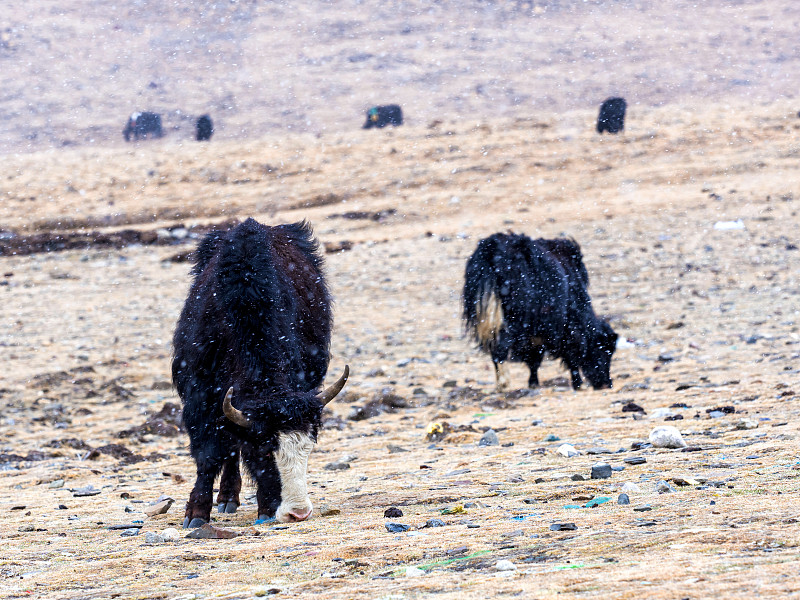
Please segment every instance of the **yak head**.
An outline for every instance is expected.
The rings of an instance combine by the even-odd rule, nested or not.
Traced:
[[[598,319],[591,333],[588,337],[588,345],[584,363],[582,369],[587,379],[594,389],[604,389],[612,387],[612,380],[610,376],[610,369],[611,359],[616,346],[618,336],[607,322]]]
[[[241,440],[241,449],[243,461],[258,485],[259,520],[275,519],[279,522],[303,521],[311,516],[312,508],[306,485],[307,461],[316,441],[323,407],[334,399],[343,388],[349,375],[349,367],[345,366],[343,374],[335,384],[319,393],[248,389],[235,390],[231,387],[223,400],[223,412],[227,420],[238,426],[230,431]]]

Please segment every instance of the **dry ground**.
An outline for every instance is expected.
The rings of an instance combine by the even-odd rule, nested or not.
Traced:
[[[3,366],[0,448],[5,462],[0,475],[0,588],[8,598],[245,598],[266,594],[302,598],[532,597],[671,598],[777,598],[799,593],[798,436],[800,334],[798,316],[800,170],[797,119],[790,103],[756,107],[733,103],[728,107],[635,109],[625,135],[602,138],[590,133],[594,112],[463,122],[317,138],[293,136],[185,147],[168,141],[116,150],[72,149],[6,158],[0,217],[6,236],[122,228],[158,229],[253,216],[269,224],[308,218],[329,248],[348,240],[351,249],[327,254],[327,271],[337,304],[331,375],[348,363],[353,371],[346,397],[332,406],[342,426],[325,429],[308,467],[313,504],[341,511],[283,528],[253,525],[255,500],[216,523],[244,534],[234,540],[189,540],[146,545],[144,533],[179,525],[194,475],[184,436],[117,437],[176,399],[168,384],[171,332],[188,286],[188,264],[167,260],[191,245],[94,248],[2,258],[0,358]],[[595,307],[625,339],[613,362],[614,390],[574,392],[564,387],[565,371],[554,361],[543,365],[541,390],[496,395],[490,362],[461,337],[459,295],[464,263],[480,237],[509,228],[536,236],[573,235],[583,246]],[[665,419],[655,411],[678,403],[676,424],[695,452],[631,449]],[[350,413],[388,388],[408,405],[363,421],[347,420]],[[573,481],[603,459],[618,467],[634,455],[648,460],[603,480]],[[177,499],[168,515],[147,519],[140,510],[164,493]],[[410,533],[387,533],[383,511],[399,505]],[[445,421],[457,430],[436,444],[426,440],[426,426]],[[121,443],[144,461],[88,451]],[[698,481],[660,496],[657,482],[682,477]],[[140,535],[126,538],[108,526],[144,521]],[[628,507],[614,502],[625,481],[639,485]],[[486,427],[497,430],[501,446],[476,445]],[[565,441],[585,453],[569,460],[554,452]],[[638,420],[621,407],[632,400],[649,413]],[[328,471],[324,465],[349,456],[350,470]],[[613,500],[595,508],[575,508],[594,496]],[[706,410],[732,406],[736,413],[713,419]],[[71,490],[92,485],[100,494],[75,498]],[[744,229],[718,230],[713,225],[740,219]],[[576,531],[553,532],[553,522],[574,522]],[[520,365],[513,372],[514,384],[523,387],[527,374]],[[441,518],[446,527],[416,529],[430,518]],[[619,453],[596,456],[584,452],[599,445]],[[513,572],[495,570],[503,558],[517,565]],[[343,213],[379,213],[381,218],[346,218]],[[759,425],[756,429],[735,429],[742,418]],[[406,567],[419,567],[425,575],[406,577]],[[440,514],[461,504],[465,513]]]

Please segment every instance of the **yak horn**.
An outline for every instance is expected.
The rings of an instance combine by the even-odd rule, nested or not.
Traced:
[[[322,404],[324,406],[333,400],[342,390],[349,376],[349,366],[346,365],[343,373],[339,380],[331,386],[321,392],[317,397]]]
[[[251,421],[239,410],[232,406],[231,401],[233,394],[233,387],[230,387],[224,398],[223,405],[223,411],[226,417],[232,422],[244,428],[251,428]]]

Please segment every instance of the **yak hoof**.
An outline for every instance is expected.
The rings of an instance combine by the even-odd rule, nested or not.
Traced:
[[[232,501],[226,502],[220,502],[218,505],[218,513],[224,513],[231,514],[236,512],[239,506],[236,502]]]
[[[201,527],[209,521],[202,518],[197,517],[190,520],[189,521],[189,517],[185,517],[183,524],[183,529],[191,529]]]

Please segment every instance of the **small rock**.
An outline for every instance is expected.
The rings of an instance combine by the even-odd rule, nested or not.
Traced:
[[[405,572],[405,577],[418,577],[423,576],[427,573],[422,569],[416,567],[410,566],[411,567],[406,567]]]
[[[402,510],[397,507],[392,506],[384,511],[384,518],[398,518],[403,516]]]
[[[387,448],[390,454],[408,452],[408,450],[403,447],[399,446],[400,445],[388,444]]]
[[[658,408],[653,411],[648,417],[652,419],[669,418],[674,417],[676,413],[675,413],[668,408]]]
[[[546,442],[551,442],[560,441],[559,437],[553,434],[550,434],[545,437],[543,441]]]
[[[641,505],[634,507],[633,511],[638,512],[645,512],[652,511],[652,507],[649,505]]]
[[[630,457],[623,460],[626,464],[631,465],[636,465],[645,464],[647,461],[645,457],[641,456],[636,456],[634,457]]]
[[[573,523],[554,523],[549,526],[550,531],[570,531],[577,530],[577,526]]]
[[[153,517],[153,516],[167,513],[169,509],[172,505],[175,499],[169,498],[163,500],[145,508],[143,512],[149,517]]]
[[[641,406],[631,401],[622,406],[622,412],[628,412],[645,413],[645,410]]]
[[[563,456],[568,458],[580,455],[580,452],[573,446],[569,444],[563,444],[555,451],[559,454]]]
[[[145,543],[152,544],[157,544],[165,542],[165,538],[161,535],[154,532],[146,532],[144,537]]]
[[[80,488],[76,488],[72,490],[74,497],[81,497],[92,496],[100,494],[101,490],[95,488],[91,485]]]
[[[660,448],[683,448],[687,446],[678,429],[672,426],[659,426],[652,430],[649,436],[649,440],[653,447]]]
[[[56,489],[60,488],[64,486],[64,481],[63,479],[59,479],[50,483],[48,486],[49,489]]]
[[[120,534],[121,537],[131,537],[136,536],[140,533],[140,528],[134,527],[132,528],[124,529]]]
[[[631,482],[625,482],[621,488],[621,492],[626,493],[640,493],[641,491],[640,487],[636,484]]]
[[[515,564],[508,560],[500,560],[495,563],[495,569],[498,571],[513,571],[518,569]]]
[[[399,533],[408,531],[411,527],[409,525],[397,523],[386,523],[385,526],[389,533]]]
[[[321,517],[322,516],[325,517],[329,516],[333,516],[341,514],[341,509],[327,504],[324,504],[319,507]]]
[[[332,462],[325,465],[324,468],[326,470],[334,471],[350,469],[350,464],[347,462],[335,461],[337,462]]]
[[[695,486],[700,485],[700,481],[696,479],[689,477],[680,476],[676,476],[671,478],[674,483],[679,486]]]
[[[428,528],[443,527],[446,525],[445,522],[439,519],[435,518],[431,519],[429,519],[423,527],[424,528]]]
[[[612,474],[612,470],[611,466],[607,463],[598,463],[593,465],[591,469],[591,479],[603,479],[610,478]]]
[[[160,535],[166,541],[178,541],[180,538],[180,533],[177,529],[173,528],[167,528],[162,531]]]
[[[569,478],[573,481],[585,481],[586,479],[583,475],[579,474],[574,474]]]
[[[656,491],[660,494],[667,493],[671,493],[677,490],[667,482],[661,479],[656,485]]]
[[[480,446],[495,446],[499,445],[499,440],[497,435],[495,431],[491,429],[488,429],[481,438],[478,444]]]
[[[36,526],[28,524],[30,525],[23,525],[18,528],[18,531],[23,532],[31,532],[35,531],[35,527]]]
[[[617,504],[620,505],[628,505],[630,504],[630,500],[628,495],[624,493],[621,493],[618,497]]]
[[[607,448],[601,447],[592,447],[585,451],[589,455],[612,454],[613,452]]]
[[[194,530],[185,536],[186,538],[195,539],[231,539],[239,536],[236,532],[226,529],[216,527],[208,523],[207,523],[200,527]]]
[[[750,430],[758,428],[758,423],[746,418],[737,422],[734,427],[737,430]]]

